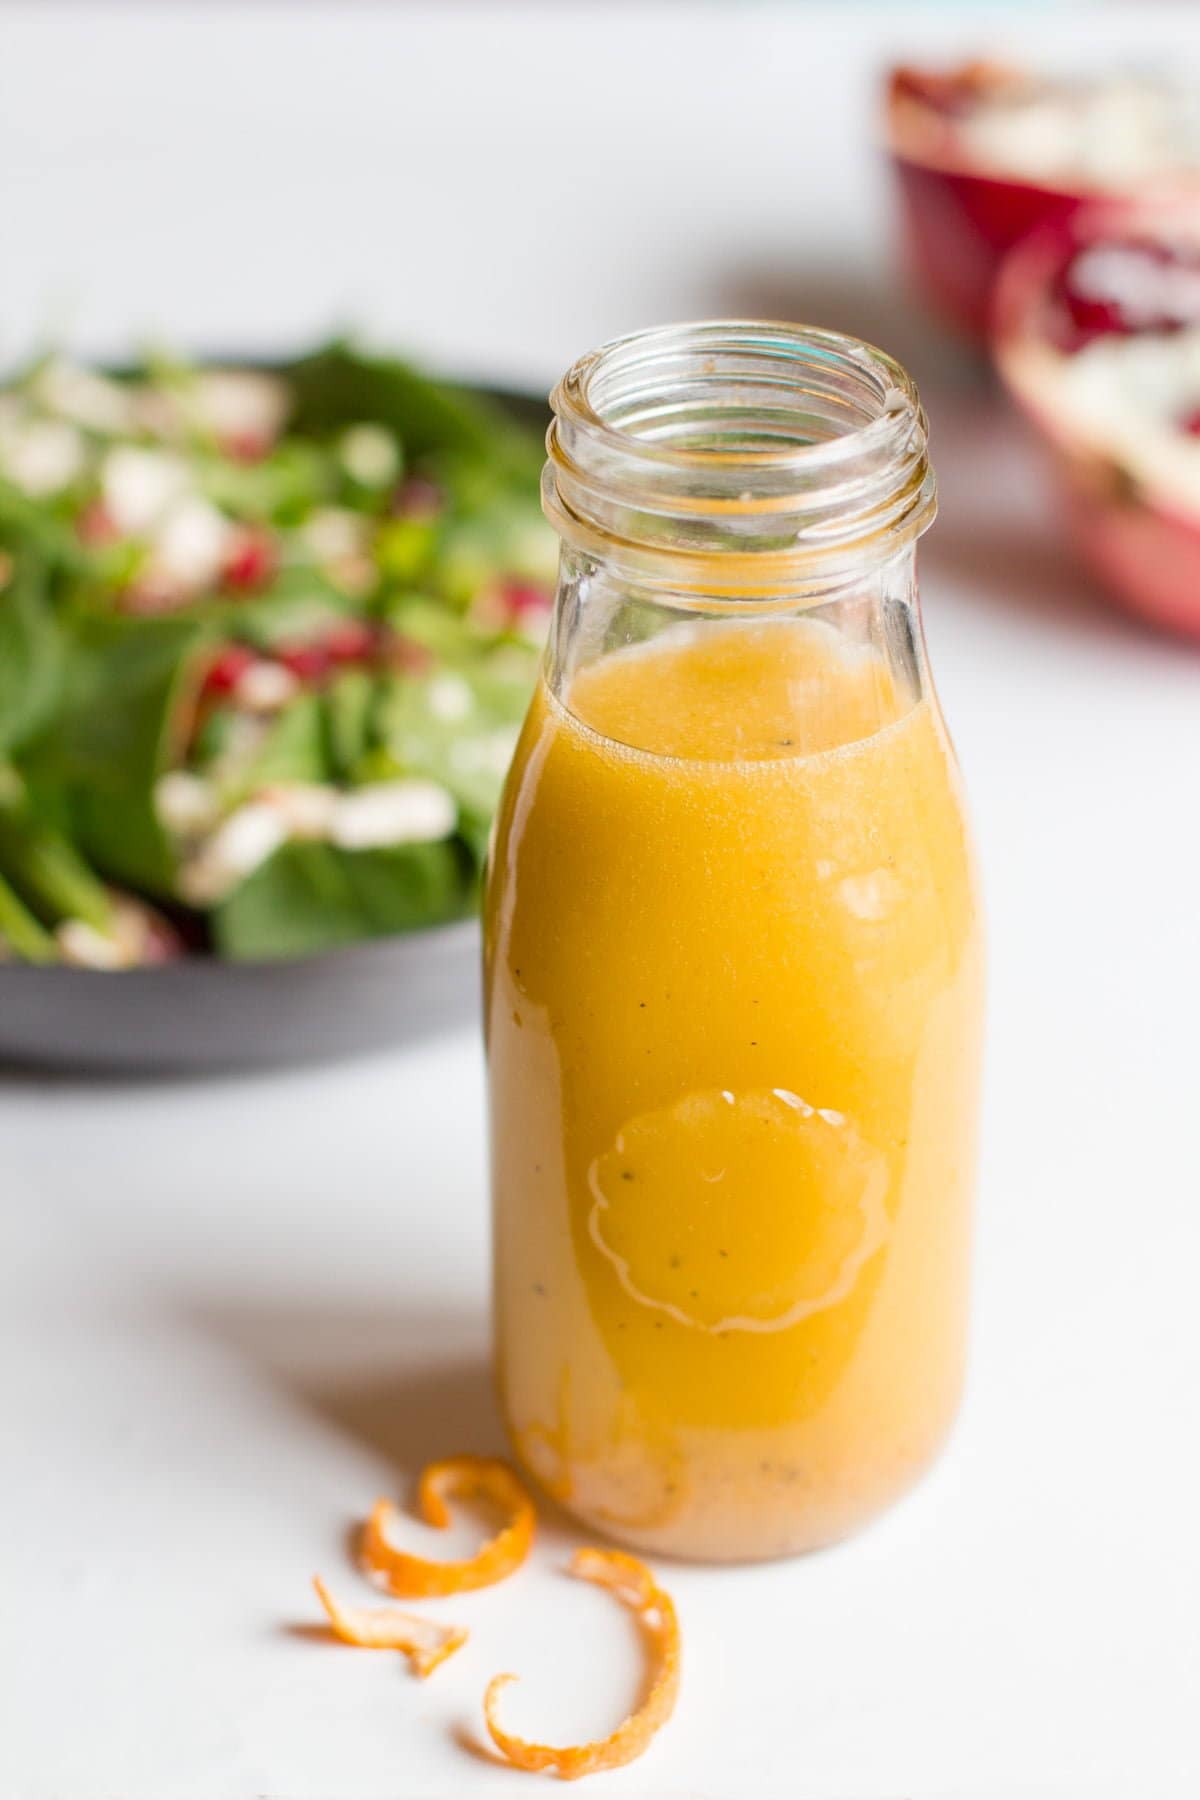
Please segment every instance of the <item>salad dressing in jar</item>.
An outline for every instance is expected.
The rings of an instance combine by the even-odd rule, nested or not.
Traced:
[[[556,391],[543,499],[563,543],[552,641],[498,815],[486,897],[486,994],[495,1226],[496,1349],[502,1403],[517,1455],[546,1488],[588,1525],[645,1550],[720,1560],[793,1554],[843,1537],[905,1491],[937,1452],[955,1414],[962,1379],[982,1001],[982,935],[957,771],[926,667],[914,574],[915,541],[935,510],[923,416],[910,378],[883,354],[835,334],[791,326],[721,324],[658,330],[615,343],[576,364]]]

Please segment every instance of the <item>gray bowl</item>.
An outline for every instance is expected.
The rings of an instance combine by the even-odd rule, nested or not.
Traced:
[[[213,1072],[323,1060],[403,1043],[437,1030],[467,1023],[478,1015],[480,934],[476,923],[469,921],[376,940],[317,956],[293,960],[234,963],[200,955],[160,966],[118,972],[8,964],[0,968],[0,1062],[38,1067],[132,1073]]]

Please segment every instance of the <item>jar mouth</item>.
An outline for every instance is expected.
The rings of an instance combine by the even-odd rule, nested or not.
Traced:
[[[654,583],[685,573],[689,589],[712,563],[705,588],[719,587],[735,577],[752,591],[765,591],[889,558],[927,526],[936,506],[925,419],[913,381],[893,358],[853,338],[820,328],[763,321],[723,321],[657,328],[615,340],[578,360],[555,389],[543,494],[547,513],[566,540]]]

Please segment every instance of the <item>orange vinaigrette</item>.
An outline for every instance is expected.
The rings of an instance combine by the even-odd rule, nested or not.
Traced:
[[[704,541],[681,589],[648,588],[646,574],[680,559],[624,508],[616,568],[596,557],[606,518],[573,561],[568,537],[557,637],[521,739],[497,827],[487,898],[487,990],[495,1219],[497,1360],[504,1408],[517,1453],[549,1490],[586,1521],[640,1548],[717,1559],[787,1555],[840,1538],[903,1492],[933,1457],[955,1414],[963,1369],[982,994],[981,930],[957,772],[923,663],[908,540],[872,564],[857,539],[831,572],[828,529],[793,581],[809,582],[794,604],[755,591],[755,558],[779,552]],[[711,452],[721,464],[748,454],[740,416],[736,448]]]

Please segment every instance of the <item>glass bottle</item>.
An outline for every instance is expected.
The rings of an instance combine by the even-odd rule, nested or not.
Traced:
[[[494,1194],[496,1359],[502,1403],[516,1454],[542,1485],[589,1526],[644,1550],[717,1560],[787,1555],[842,1538],[906,1490],[936,1454],[957,1410],[963,1367],[983,986],[980,914],[956,766],[928,674],[915,579],[915,543],[935,513],[924,417],[912,379],[883,353],[835,332],[760,322],[655,329],[608,345],[575,364],[555,391],[543,500],[562,541],[560,586],[547,657],[500,808],[485,898],[485,972]]]

